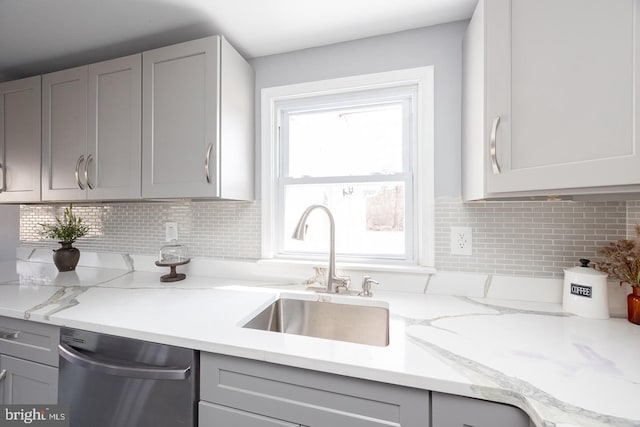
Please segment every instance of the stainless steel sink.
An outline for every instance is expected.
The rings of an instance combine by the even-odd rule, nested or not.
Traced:
[[[242,327],[246,328],[308,336],[341,341],[380,346],[387,346],[389,342],[389,312],[387,308],[373,305],[358,305],[345,303],[318,301],[290,298],[281,298],[275,301]]]

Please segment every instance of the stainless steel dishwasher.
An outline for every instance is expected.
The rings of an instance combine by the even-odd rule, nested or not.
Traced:
[[[188,349],[79,330],[63,328],[60,335],[59,354],[59,372],[58,403],[69,406],[70,427],[157,427],[196,426],[197,416],[199,352]]]

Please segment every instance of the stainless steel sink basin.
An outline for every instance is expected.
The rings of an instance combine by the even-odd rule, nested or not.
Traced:
[[[373,305],[359,305],[344,303],[318,301],[290,298],[281,298],[275,301],[242,327],[246,328],[308,336],[341,341],[380,346],[387,346],[389,342],[389,312],[387,308]]]

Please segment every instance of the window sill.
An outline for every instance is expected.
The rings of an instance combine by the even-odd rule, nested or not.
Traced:
[[[380,272],[406,274],[432,274],[436,273],[435,267],[412,265],[353,263],[352,262],[336,262],[336,269],[339,271],[351,271],[374,272]],[[283,268],[316,267],[327,267],[328,261],[284,259],[278,258],[272,258],[270,259],[263,259],[257,260],[258,264],[278,266]]]

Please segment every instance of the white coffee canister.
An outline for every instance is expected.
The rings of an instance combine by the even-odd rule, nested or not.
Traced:
[[[589,267],[588,265],[590,261],[586,259],[580,259],[582,266],[564,269],[563,306],[564,310],[573,314],[580,316],[597,319],[609,319],[607,283],[607,274]]]

